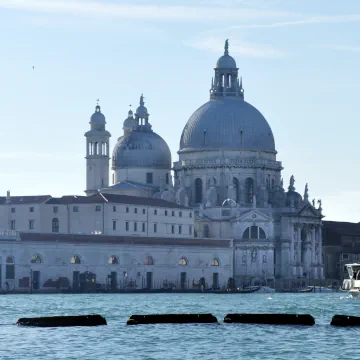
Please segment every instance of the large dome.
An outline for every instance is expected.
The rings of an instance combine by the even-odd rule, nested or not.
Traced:
[[[180,145],[180,152],[196,150],[216,150],[220,149],[239,150],[257,150],[275,152],[275,144],[273,135],[270,127],[263,115],[254,107],[242,99],[236,98],[225,98],[213,99],[206,103],[194,112],[186,124],[181,136]]]
[[[171,155],[169,147],[163,139],[157,134],[152,131],[133,130],[130,133],[119,138],[117,143],[114,148],[112,159],[112,166],[113,170],[123,168],[143,167],[161,169],[171,169]]]

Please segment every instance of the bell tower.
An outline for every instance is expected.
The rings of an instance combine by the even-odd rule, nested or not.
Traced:
[[[90,130],[85,133],[86,141],[86,188],[85,193],[88,195],[92,195],[98,192],[99,189],[109,186],[109,141],[111,134],[105,129],[106,121],[105,117],[102,113],[99,104],[97,103],[94,114],[90,117]]]

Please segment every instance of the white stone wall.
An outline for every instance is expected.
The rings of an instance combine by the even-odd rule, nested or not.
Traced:
[[[58,219],[59,223],[59,233],[85,234],[100,233],[107,235],[119,235],[161,237],[194,238],[194,213],[192,209],[167,208],[141,205],[131,205],[114,203],[98,204],[71,204],[67,205],[59,204],[44,204],[11,205],[13,204],[0,205],[0,210],[3,214],[0,218],[2,229],[11,230],[11,221],[15,221],[15,230],[19,231],[30,232],[49,233],[53,232],[52,223],[53,219]],[[34,219],[34,229],[29,229],[29,221]],[[34,212],[30,212],[30,208],[34,208]],[[125,227],[128,222],[128,229]],[[11,209],[15,209],[14,214]],[[95,211],[98,207],[99,211]],[[134,225],[136,222],[136,229]]]
[[[232,276],[232,250],[228,248],[185,246],[131,245],[95,244],[76,244],[29,242],[0,240],[1,288],[6,289],[8,281],[9,290],[19,289],[19,279],[30,276],[31,271],[40,271],[40,289],[44,290],[43,285],[46,280],[50,279],[55,280],[60,277],[67,277],[72,283],[73,271],[83,272],[87,271],[95,273],[97,282],[105,286],[107,282],[107,276],[112,272],[116,272],[118,288],[123,286],[125,281],[137,280],[137,288],[145,287],[147,272],[152,272],[153,281],[152,288],[162,288],[164,280],[175,283],[178,289],[180,285],[180,272],[186,272],[187,282],[186,288],[192,288],[192,282],[204,277],[208,287],[212,287],[213,273],[219,273],[219,284],[221,288],[227,284],[228,278]],[[13,257],[15,262],[15,277],[14,281],[6,279],[6,260],[8,256]],[[31,264],[31,257],[36,254],[40,255],[42,264]],[[78,255],[81,259],[81,264],[71,264],[70,260],[73,255]],[[119,263],[115,265],[108,265],[110,256],[116,256]],[[153,265],[143,265],[147,256],[151,256],[153,260]],[[187,258],[188,264],[184,266],[177,264],[182,257]],[[211,262],[215,258],[219,260],[219,266],[211,266]]]

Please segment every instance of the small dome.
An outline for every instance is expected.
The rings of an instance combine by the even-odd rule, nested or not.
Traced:
[[[209,101],[195,111],[186,124],[182,133],[180,143],[180,151],[219,150],[260,150],[264,151],[275,152],[275,144],[273,134],[269,125],[264,117],[255,107],[241,99],[226,98]]]
[[[101,113],[101,109],[99,105],[97,105],[95,109],[95,113],[91,116],[91,119],[90,119],[92,123],[100,124],[104,124],[106,123],[105,116]]]
[[[288,191],[286,194],[286,206],[288,206],[289,207],[293,205],[295,208],[299,208],[301,205],[302,201],[302,197],[298,192],[294,191]]]
[[[136,110],[135,116],[137,116],[139,118],[145,118],[149,116],[147,115],[149,115],[146,107],[142,105],[140,105]]]
[[[216,68],[231,69],[235,69],[237,68],[236,63],[233,57],[230,56],[225,54],[218,59],[216,66]]]
[[[125,131],[129,131],[133,130],[136,124],[136,120],[135,119],[133,116],[133,112],[130,110],[129,109],[128,116],[124,121],[123,124],[123,130]]]
[[[171,169],[171,155],[170,150],[167,144],[159,135],[152,131],[133,130],[129,133],[119,138],[117,143],[114,148],[112,159],[112,169],[114,169],[141,167],[161,169]]]
[[[136,112],[135,114],[136,118],[147,118],[149,115],[147,109],[144,105],[144,97],[142,94],[140,97],[140,104],[138,108],[137,107]]]

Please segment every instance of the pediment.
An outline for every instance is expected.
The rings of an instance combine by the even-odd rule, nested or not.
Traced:
[[[299,211],[299,215],[305,217],[319,217],[319,213],[317,211],[312,205],[308,204],[307,204]]]
[[[270,216],[256,209],[254,209],[243,213],[235,219],[235,221],[246,222],[262,222],[260,221],[268,222],[273,220],[272,216]]]

